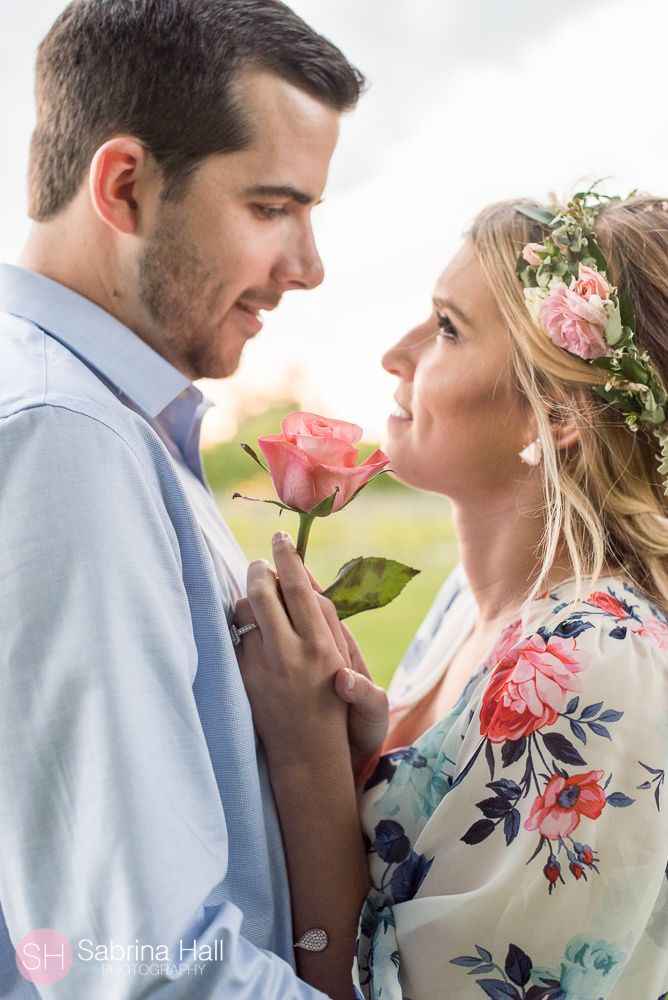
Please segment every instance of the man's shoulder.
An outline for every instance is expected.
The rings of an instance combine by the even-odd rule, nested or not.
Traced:
[[[5,312],[0,312],[0,354],[2,358],[0,369],[0,420],[37,408],[59,408],[92,420],[118,435],[131,448],[145,451],[148,440],[156,437],[144,419],[123,404],[109,387],[74,353],[31,321]]]

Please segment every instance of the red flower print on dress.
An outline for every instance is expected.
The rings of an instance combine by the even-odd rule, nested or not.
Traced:
[[[612,595],[604,592],[594,592],[587,597],[587,603],[597,607],[613,617],[619,619],[625,619],[631,616],[631,612],[629,608]]]
[[[540,633],[535,633],[523,646],[513,649],[501,660],[490,680],[484,696],[480,716],[481,734],[495,744],[518,740],[546,726],[553,725],[565,707],[571,692],[582,693],[582,683],[576,675],[588,666],[590,654],[577,650],[575,638],[560,639],[552,635],[547,642]]]
[[[539,795],[534,802],[529,816],[524,825],[527,830],[532,831],[538,829],[541,835],[551,840],[568,837],[578,826],[582,815],[595,819],[599,817],[606,803],[605,792],[598,783],[605,772],[598,770],[565,778],[559,775],[553,775],[548,784],[543,795]]]

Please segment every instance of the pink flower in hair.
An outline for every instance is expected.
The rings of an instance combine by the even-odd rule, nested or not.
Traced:
[[[597,271],[580,263],[579,266],[579,277],[574,286],[573,291],[586,300],[589,301],[592,295],[597,295],[602,300],[607,300],[610,294],[611,288],[604,275]]]
[[[538,252],[547,253],[547,249],[543,244],[535,243],[529,243],[523,248],[522,255],[524,260],[532,266],[537,267],[543,263],[543,258],[538,256]]]
[[[605,341],[603,333],[609,317],[598,294],[593,292],[592,301],[563,284],[556,284],[551,288],[549,296],[540,304],[539,313],[541,324],[555,345],[586,360],[609,354],[611,350]]]

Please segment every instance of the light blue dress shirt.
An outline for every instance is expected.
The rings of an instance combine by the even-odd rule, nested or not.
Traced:
[[[313,1000],[324,996],[295,977],[288,889],[278,826],[263,755],[257,753],[251,715],[229,636],[230,595],[193,511],[177,463],[204,484],[198,433],[206,402],[188,380],[111,315],[65,287],[34,273],[0,265],[0,906],[0,998],[44,997],[77,1000],[192,997],[215,1000]],[[18,973],[13,952],[26,932],[49,927],[66,936],[74,955],[70,971],[56,985],[34,986]],[[208,947],[224,957],[197,963],[192,950]],[[169,950],[170,962],[148,962],[160,945]]]

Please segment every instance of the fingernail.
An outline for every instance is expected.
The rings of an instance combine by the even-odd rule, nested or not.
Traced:
[[[282,542],[292,545],[292,539],[289,533],[284,531],[279,531],[274,534],[272,541],[273,543]]]
[[[355,673],[353,670],[346,668],[347,670],[348,678],[346,688],[347,691],[350,692],[354,689],[356,681]]]

